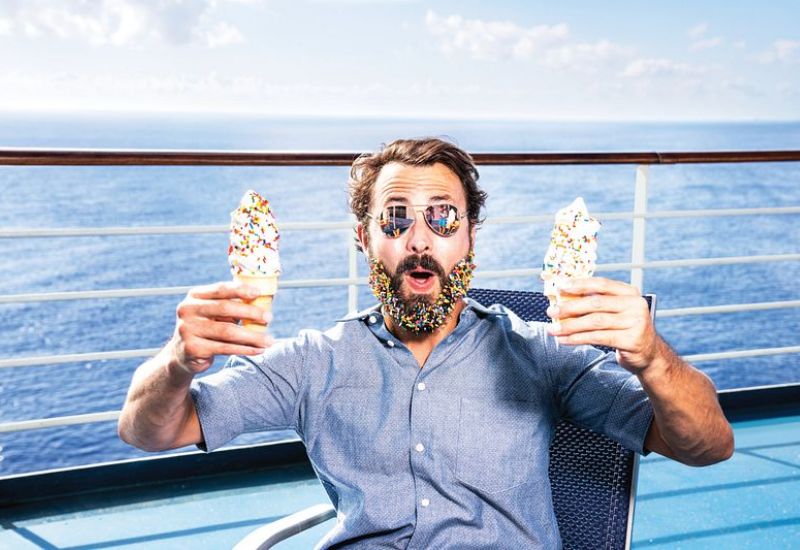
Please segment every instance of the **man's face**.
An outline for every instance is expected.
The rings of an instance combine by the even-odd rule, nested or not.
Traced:
[[[471,244],[469,224],[465,216],[454,234],[448,237],[443,237],[434,232],[425,221],[424,206],[446,203],[456,206],[460,216],[467,212],[466,196],[458,176],[442,164],[427,166],[410,166],[391,162],[382,169],[375,184],[367,227],[358,229],[362,245],[370,257],[378,259],[392,278],[400,292],[400,297],[407,303],[422,301],[432,303],[441,292],[443,283],[455,264],[468,255]],[[415,223],[397,238],[387,237],[380,228],[377,218],[387,206],[413,206],[419,209],[413,212]]]

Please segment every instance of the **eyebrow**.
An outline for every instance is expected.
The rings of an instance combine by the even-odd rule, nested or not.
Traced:
[[[445,195],[437,195],[430,197],[429,201],[440,201],[445,200],[453,202],[455,202],[454,198],[448,194],[443,194]]]
[[[408,199],[402,196],[396,195],[391,195],[385,199],[384,204],[387,204],[393,202],[400,202],[409,203]]]

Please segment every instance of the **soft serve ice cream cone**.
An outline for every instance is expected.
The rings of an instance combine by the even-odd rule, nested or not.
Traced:
[[[568,206],[560,210],[556,215],[549,248],[544,259],[541,277],[544,282],[544,293],[552,304],[560,304],[578,297],[562,293],[560,289],[564,282],[572,278],[591,277],[595,272],[597,255],[597,234],[601,225],[599,221],[589,215],[588,210],[582,198],[578,197]]]
[[[232,275],[235,280],[259,289],[262,295],[248,302],[271,312],[273,298],[277,291],[278,279],[281,272],[278,245],[280,237],[275,218],[268,201],[254,191],[248,190],[242,198],[239,207],[231,213],[230,243],[228,257]],[[251,330],[262,331],[266,329],[265,325],[251,320],[243,320],[243,326]]]

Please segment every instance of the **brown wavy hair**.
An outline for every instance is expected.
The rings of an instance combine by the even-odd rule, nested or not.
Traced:
[[[478,185],[479,174],[472,158],[469,154],[451,142],[438,138],[429,137],[417,139],[399,139],[383,145],[377,152],[361,154],[352,164],[349,181],[349,202],[351,210],[361,224],[367,223],[367,215],[372,202],[374,185],[383,167],[388,163],[395,162],[411,166],[431,166],[438,163],[445,165],[458,176],[465,192],[467,203],[467,218],[471,228],[482,223],[481,213],[484,207],[487,195]]]

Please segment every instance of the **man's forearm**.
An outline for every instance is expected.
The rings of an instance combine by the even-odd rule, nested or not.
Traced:
[[[186,427],[195,413],[188,388],[194,375],[176,364],[172,341],[154,357],[141,365],[134,375],[119,422],[119,435],[124,441],[141,449],[150,451],[163,450],[192,443],[197,441],[183,441]]]
[[[659,337],[657,341],[658,350],[652,363],[638,375],[654,409],[656,432],[667,446],[674,458],[691,465],[705,465],[729,458],[733,452],[733,438],[732,431],[718,403],[715,386],[707,376],[683,360]],[[661,452],[656,441],[652,450]]]

